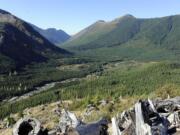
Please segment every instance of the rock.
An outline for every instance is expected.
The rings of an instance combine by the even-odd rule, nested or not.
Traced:
[[[18,121],[15,125],[13,129],[13,135],[48,135],[46,130],[43,130],[41,126],[41,124],[37,119],[33,118],[25,117],[27,118],[23,118]]]

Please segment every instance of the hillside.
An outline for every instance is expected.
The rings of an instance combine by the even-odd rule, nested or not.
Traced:
[[[155,99],[160,97],[164,99],[168,97],[168,96],[173,97],[180,95],[180,85],[179,80],[180,67],[179,63],[169,63],[155,62],[141,63],[133,61],[127,62],[110,63],[103,66],[104,71],[100,73],[92,74],[86,77],[81,80],[76,80],[73,82],[67,82],[63,84],[56,84],[55,87],[48,90],[32,96],[28,98],[25,98],[15,102],[6,102],[1,104],[0,109],[0,118],[5,118],[6,116],[10,116],[3,120],[5,122],[0,122],[0,126],[4,125],[2,129],[0,129],[2,135],[5,131],[11,130],[11,125],[8,129],[5,124],[12,119],[16,121],[23,116],[27,116],[34,117],[42,121],[43,126],[51,130],[54,126],[58,124],[58,120],[56,120],[60,117],[55,114],[58,107],[61,111],[64,107],[65,108],[75,113],[81,118],[85,118],[83,122],[90,122],[98,120],[102,117],[109,118],[116,116],[117,113],[120,113],[129,108],[136,102],[140,99]],[[88,105],[95,105],[91,106],[88,110]],[[90,115],[86,115],[88,111]]]
[[[17,68],[33,62],[41,62],[45,61],[49,58],[55,56],[55,55],[64,56],[69,53],[63,49],[61,49],[55,46],[42,36],[36,31],[27,23],[20,19],[5,11],[1,10],[0,11],[0,72],[3,72],[9,70],[13,68]]]
[[[39,105],[61,100],[70,100],[74,101],[74,103],[70,110],[74,110],[83,108],[90,103],[97,103],[97,100],[110,99],[114,100],[118,100],[120,97],[130,99],[139,99],[151,97],[159,97],[166,98],[169,94],[172,98],[180,94],[180,82],[179,84],[180,77],[179,75],[180,71],[180,67],[179,63],[159,63],[154,62],[142,63],[131,61],[127,62],[117,62],[108,64],[103,66],[104,71],[94,73],[80,80],[76,80],[57,84],[52,88],[48,90],[16,102],[8,102],[0,106],[0,118],[7,116],[12,113],[20,112],[26,108]],[[118,107],[115,108],[122,111],[128,105],[120,103]],[[8,94],[2,93],[3,97]],[[14,90],[12,95],[16,95]],[[77,99],[82,99],[80,101]]]
[[[84,55],[93,56],[96,58],[107,59],[105,58],[112,59],[152,59],[150,60],[159,59],[177,59],[180,55],[180,38],[179,40],[180,32],[179,28],[180,24],[180,16],[178,15],[159,18],[145,19],[140,19],[136,18],[131,15],[126,15],[116,19],[110,22],[100,21],[97,22],[85,29],[80,32],[71,38],[71,39],[64,43],[62,47],[69,49],[69,50],[77,52]]]
[[[136,27],[133,28],[133,24],[135,24],[137,23],[135,18],[134,17],[130,15],[126,15],[111,22],[106,22],[102,20],[100,20],[96,22],[90,26],[73,36],[70,40],[65,43],[66,47],[76,47],[81,49],[81,47],[85,49],[88,48],[86,49],[95,48],[93,47],[98,48],[102,46],[106,46],[108,44],[100,43],[103,37],[105,41],[106,40],[107,40],[119,43],[119,42],[116,41],[121,39],[118,38],[121,38],[123,42],[123,35],[125,39],[126,38],[123,34],[127,34],[127,38],[128,36],[129,32],[125,33],[126,31],[124,30],[132,29],[130,28],[135,29]],[[111,40],[109,36],[107,34],[111,35]],[[96,46],[92,44],[95,43],[96,45]],[[108,36],[108,39],[106,38]],[[127,23],[128,21],[128,25]],[[118,33],[115,33],[116,32]],[[122,35],[119,35],[120,34]]]
[[[47,39],[54,44],[60,44],[66,41],[70,38],[70,35],[69,35],[65,32],[62,30],[58,30],[54,28],[43,29],[38,27],[34,25],[32,25],[35,30],[37,31],[43,36]]]

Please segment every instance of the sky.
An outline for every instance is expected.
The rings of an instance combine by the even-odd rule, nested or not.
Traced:
[[[42,28],[54,28],[61,29],[72,35],[76,33],[95,22],[101,20],[110,21],[126,14],[130,14],[138,18],[150,18],[166,16],[171,15],[180,14],[180,0],[0,0],[0,9],[8,11],[22,19],[26,21],[36,25]]]

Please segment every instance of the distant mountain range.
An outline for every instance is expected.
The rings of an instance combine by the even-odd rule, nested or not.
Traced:
[[[13,15],[3,10],[0,10],[0,73],[13,68],[17,68],[33,62],[40,62],[47,61],[48,59],[58,55],[59,56],[63,57],[70,54],[70,51],[75,53],[82,56],[86,56],[91,57],[96,59],[107,60],[125,60],[129,59],[142,60],[179,60],[180,56],[180,15],[170,16],[160,18],[144,19],[135,18],[134,16],[130,15],[126,15],[109,22],[106,22],[102,20],[98,21],[70,38],[70,36],[61,30],[51,29],[44,30],[34,25],[29,24]],[[56,46],[53,44],[57,44],[69,51],[67,51]]]
[[[45,61],[51,57],[55,55],[62,56],[69,54],[69,52],[56,46],[50,42],[45,38],[42,36],[27,23],[24,21],[5,11],[4,10],[0,10],[0,72],[3,72],[12,68],[15,68],[20,67],[33,62],[41,62]]]
[[[130,15],[126,15],[116,19],[110,22],[106,22],[101,20],[93,24],[72,37],[67,41],[61,47],[80,53],[104,59],[108,58],[112,59],[152,59],[150,60],[159,59],[176,59],[180,58],[180,15],[170,16],[160,18],[144,19],[135,18],[134,16]]]
[[[71,36],[67,34],[67,33],[62,30],[58,30],[54,28],[43,29],[38,27],[34,25],[32,25],[34,29],[40,33],[40,34],[46,38],[51,42],[54,44],[59,45],[64,42],[68,40]]]

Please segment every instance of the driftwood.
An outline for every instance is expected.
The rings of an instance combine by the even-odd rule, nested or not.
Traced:
[[[23,118],[18,121],[15,125],[13,129],[13,135],[48,135],[47,132],[47,131],[42,129],[41,124],[37,119],[26,117],[27,118]]]
[[[114,131],[113,135],[121,135],[121,132],[118,126],[118,125],[117,121],[115,117],[114,117],[111,119],[112,123],[112,130]]]
[[[108,127],[108,125],[107,127],[108,121],[106,119],[102,119],[96,122],[91,123],[78,126],[76,129],[79,134],[80,135],[108,135],[107,131]]]
[[[112,118],[112,125],[113,135],[176,135],[180,134],[180,97],[175,97],[177,98],[162,100],[158,99],[153,101],[149,100],[140,101],[136,103],[134,107]],[[59,110],[57,115],[61,117],[60,118],[59,123],[56,128],[48,132],[41,127],[41,123],[36,119],[32,118],[24,118],[19,120],[15,125],[13,131],[13,135],[108,135],[108,122],[106,119],[102,119],[96,122],[86,124],[82,122],[72,113],[68,111],[64,110]]]
[[[74,113],[68,112],[70,111],[62,110],[61,114],[60,119],[59,125],[58,125],[56,133],[58,133],[64,135],[107,135],[108,123],[106,119],[102,119],[96,122],[91,123],[87,124],[84,123],[80,120],[78,120]],[[50,135],[54,135],[54,131],[53,133],[52,130]]]
[[[135,104],[134,108],[131,109],[123,112],[122,114],[115,117],[112,120],[113,135],[171,135],[178,132],[180,129],[180,97],[175,97],[177,98],[162,100],[158,100],[150,101],[152,100],[139,101],[139,102]]]
[[[68,128],[71,127],[71,128],[75,128],[81,124],[80,120],[78,120],[74,113],[72,113],[63,109],[61,113],[61,116],[58,127],[61,133],[65,134],[66,133]]]
[[[45,130],[41,127],[41,123],[36,119],[32,118],[24,118],[19,120],[15,125],[13,129],[13,135],[108,135],[107,131],[108,127],[107,125],[108,123],[106,119],[102,119],[96,122],[91,123],[87,124],[83,123],[79,120],[76,118],[75,114],[65,110],[62,110],[60,120],[58,125],[57,128],[54,129],[48,132],[49,131]]]

